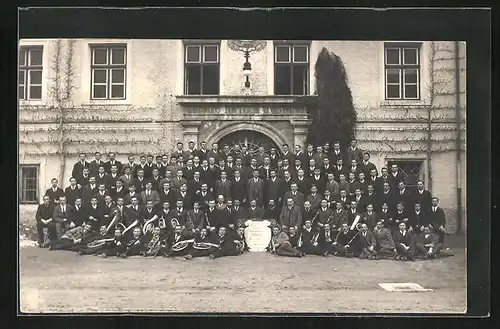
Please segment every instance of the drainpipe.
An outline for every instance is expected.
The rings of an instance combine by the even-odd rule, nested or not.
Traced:
[[[462,190],[461,186],[462,181],[461,168],[461,110],[460,77],[460,70],[459,47],[459,41],[455,41],[455,81],[456,97],[455,114],[457,135],[456,136],[456,184],[457,206],[457,227],[456,234],[458,235],[462,234]]]

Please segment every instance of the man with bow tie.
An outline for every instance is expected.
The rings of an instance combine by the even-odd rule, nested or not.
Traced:
[[[49,196],[51,204],[58,204],[60,197],[65,195],[63,190],[59,187],[58,186],[58,180],[54,177],[51,181],[51,188],[47,189],[45,193],[45,195]]]
[[[84,167],[85,168],[89,168],[90,164],[90,163],[86,161],[86,154],[84,153],[80,153],[79,157],[79,161],[74,164],[72,172],[72,177],[75,177],[78,181],[78,178],[82,175]]]
[[[120,161],[115,160],[115,154],[114,152],[110,152],[109,154],[108,152],[108,162],[105,163],[105,169],[108,174],[111,174],[111,168],[112,166],[116,166],[117,168],[117,173],[121,172],[122,168],[122,165]]]

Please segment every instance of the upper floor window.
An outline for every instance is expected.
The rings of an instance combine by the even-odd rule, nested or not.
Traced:
[[[114,99],[126,99],[126,62],[127,49],[125,45],[97,45],[91,47],[92,56],[91,63],[91,85],[92,89],[90,98],[99,100]]]
[[[28,100],[40,100],[42,97],[42,81],[43,59],[43,47],[21,47],[19,51],[19,68],[18,95],[19,99]]]
[[[394,99],[420,99],[420,65],[419,46],[415,45],[399,45],[386,44],[385,47],[385,98],[389,100]]]
[[[19,176],[20,180],[19,189],[19,199],[21,203],[37,203],[39,198],[38,193],[39,176],[38,178],[39,167],[36,165],[20,165],[20,169]]]
[[[185,44],[185,94],[190,95],[219,95],[220,66],[219,55],[219,44],[205,44],[203,45]]]
[[[274,89],[275,95],[307,95],[309,92],[309,46],[302,44],[275,44],[274,55]]]

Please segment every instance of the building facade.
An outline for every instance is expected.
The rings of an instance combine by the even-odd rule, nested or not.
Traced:
[[[251,74],[246,85],[244,49],[232,41],[222,40],[51,39],[20,40],[19,57],[19,199],[22,209],[34,209],[53,177],[59,178],[65,187],[80,152],[89,154],[88,161],[95,151],[116,153],[117,160],[125,162],[128,155],[170,153],[177,142],[238,144],[273,146],[280,150],[284,143],[291,145],[304,144],[310,122],[304,98],[315,97],[315,63],[320,51],[325,48],[339,56],[344,63],[357,115],[356,137],[361,148],[370,152],[372,161],[378,169],[396,162],[409,178],[423,180],[434,195],[438,196],[448,216],[447,233],[466,229],[465,210],[466,190],[465,43],[457,42],[332,41],[262,40],[250,52]]]

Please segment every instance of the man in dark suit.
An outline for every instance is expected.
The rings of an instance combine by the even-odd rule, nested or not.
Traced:
[[[274,226],[279,223],[279,218],[281,210],[276,204],[275,200],[271,199],[268,201],[268,205],[265,210],[263,214],[262,218],[271,222],[271,226]]]
[[[127,228],[130,227],[139,226],[143,224],[144,222],[142,217],[140,216],[143,214],[143,210],[144,206],[140,206],[139,204],[138,197],[135,196],[131,198],[131,205],[125,208],[125,216],[123,222],[123,223]]]
[[[265,194],[264,192],[265,203],[268,204],[270,200],[273,200],[273,203],[279,207],[282,205],[282,199],[285,192],[282,179],[278,178],[277,175],[276,169],[270,169],[270,179],[265,182]]]
[[[310,179],[310,184],[311,186],[314,185],[317,187],[319,195],[320,194],[324,194],[324,192],[326,185],[326,180],[325,176],[321,173],[321,169],[319,168],[315,168],[313,176]]]
[[[115,164],[116,165],[111,165],[109,177],[108,175],[108,185],[107,187],[108,189],[113,188],[116,186],[116,181],[121,178],[120,177],[117,165]]]
[[[192,209],[193,201],[194,201],[191,196],[187,191],[187,185],[188,184],[184,183],[180,186],[180,190],[178,194],[178,200],[179,200],[183,201],[183,204],[186,209]]]
[[[279,219],[279,223],[284,229],[294,227],[297,231],[302,224],[302,214],[301,207],[297,205],[296,206],[292,197],[285,198],[286,203],[281,211]]]
[[[377,178],[377,182],[375,188],[379,195],[383,192],[385,183],[389,183],[390,186],[391,184],[391,178],[389,177],[388,170],[386,167],[382,167],[384,168],[381,168],[381,176]]]
[[[94,157],[95,159],[90,163],[89,167],[90,171],[90,175],[92,175],[96,176],[98,173],[98,171],[99,167],[104,165],[104,163],[101,159],[101,153],[99,152],[95,152]]]
[[[350,147],[346,150],[346,159],[345,159],[347,163],[351,164],[352,160],[356,160],[356,161],[359,165],[363,160],[363,152],[362,150],[358,148],[356,140],[352,140],[350,143]]]
[[[300,169],[297,174],[297,178],[294,180],[297,184],[299,191],[305,195],[309,193],[310,187],[310,181],[309,179],[305,177],[304,170]]]
[[[414,260],[415,251],[415,240],[413,235],[408,231],[405,223],[399,223],[399,229],[394,234],[394,241],[397,252],[396,260]]]
[[[284,196],[284,200],[286,200],[290,197],[293,201],[294,205],[298,206],[300,208],[299,209],[303,206],[305,201],[305,197],[303,193],[299,191],[298,192],[298,187],[297,183],[293,182],[291,185],[291,191],[286,192]]]
[[[367,188],[368,182],[365,178],[365,174],[363,172],[359,172],[358,175],[358,177],[354,184],[355,188],[359,188],[363,194],[366,194],[367,192]]]
[[[424,182],[420,180],[417,183],[417,188],[413,196],[413,200],[414,204],[419,203],[423,211],[428,212],[431,210],[432,204],[432,197],[431,193],[427,190],[425,190]]]
[[[309,201],[313,210],[316,210],[320,208],[321,203],[322,199],[322,194],[321,196],[318,192],[318,188],[314,185],[312,185],[310,189],[310,192],[306,197],[305,201]]]
[[[193,159],[197,154],[197,150],[196,150],[194,141],[189,141],[188,144],[188,148],[185,152],[184,157],[186,159]]]
[[[300,145],[295,145],[295,147],[294,160],[299,159],[300,159],[303,164],[307,163],[308,160],[306,155],[304,151]],[[292,163],[294,162],[289,162]]]
[[[265,156],[263,160],[263,165],[259,167],[259,175],[262,179],[266,181],[266,180],[270,179],[270,172],[272,168],[270,162],[270,158],[269,156]]]
[[[380,201],[383,203],[387,203],[390,212],[391,211],[392,212],[396,210],[396,206],[397,202],[395,197],[394,197],[389,183],[387,182],[383,184],[383,190],[380,196]]]
[[[344,166],[342,158],[338,158],[335,167],[333,168],[333,172],[335,177],[340,184],[340,179],[341,175],[344,175],[345,178],[348,172],[348,169]]]
[[[137,177],[134,181],[134,184],[136,188],[137,193],[140,193],[145,190],[145,185],[147,181],[144,175],[144,170],[139,167],[137,170]]]
[[[366,210],[362,215],[360,222],[365,223],[367,224],[369,229],[372,230],[375,228],[376,224],[379,219],[377,216],[377,214],[374,210],[374,209],[373,205],[368,203],[366,206]]]
[[[330,155],[332,164],[338,164],[338,160],[341,159],[343,160],[344,158],[344,152],[342,151],[340,146],[340,142],[336,141],[333,144],[333,149]],[[338,177],[338,173],[334,176]]]
[[[207,143],[204,141],[202,141],[198,150],[196,153],[200,160],[200,162],[202,162],[208,158],[208,152],[209,152],[207,148]]]
[[[93,230],[94,230],[98,229],[101,224],[105,224],[103,220],[104,220],[104,208],[103,206],[98,204],[98,200],[96,196],[93,196],[90,201],[90,204],[87,206],[85,211],[87,216],[88,216],[85,221],[91,225]]]
[[[278,163],[279,157],[278,155],[275,147],[272,147],[271,146],[269,155],[270,163],[271,168],[276,168]]]
[[[152,188],[152,182],[148,181],[145,186],[145,190],[140,193],[142,204],[146,205],[148,201],[151,201],[155,211],[160,203],[160,197],[158,192]]]
[[[348,225],[349,223],[349,214],[347,210],[345,210],[341,202],[337,202],[336,204],[336,208],[329,223],[333,230],[334,229],[340,229],[344,223],[345,224]]]
[[[66,197],[67,203],[73,206],[76,199],[76,198],[81,196],[81,190],[82,189],[78,188],[76,179],[72,176],[69,181],[70,181],[70,186],[69,186],[65,189],[64,194]]]
[[[366,199],[366,204],[372,204],[374,209],[374,211],[378,212],[380,209],[380,201],[378,196],[376,192],[375,191],[373,184],[369,183],[367,186],[367,193],[364,195]]]
[[[86,206],[89,204],[92,196],[97,193],[98,189],[98,187],[95,181],[95,177],[91,176],[89,179],[89,183],[82,188],[82,197],[83,205]]]
[[[367,203],[368,203],[365,195],[363,195],[361,190],[359,187],[355,189],[355,194],[352,200],[356,201],[357,208],[360,212],[364,212],[366,209]]]
[[[104,184],[106,188],[110,187],[110,180],[109,176],[105,171],[104,164],[102,164],[98,169],[98,173],[95,178],[96,178],[96,183],[99,187],[100,184]]]
[[[75,224],[72,222],[73,208],[72,206],[67,204],[65,195],[59,198],[59,204],[54,207],[53,221],[55,222],[55,227],[57,239],[60,239],[63,234],[68,230],[75,227]]]
[[[414,206],[414,210],[409,213],[408,214],[408,223],[407,227],[409,231],[410,231],[414,234],[419,234],[423,232],[423,227],[430,224],[430,219],[429,212],[422,209],[420,203],[416,202]]]
[[[135,170],[133,174],[137,179],[138,176],[138,171],[141,170],[143,171],[143,176],[146,169],[146,157],[145,155],[141,155],[139,159],[141,159],[140,160],[139,164],[135,167]]]
[[[132,168],[130,167],[125,167],[124,172],[124,174],[119,178],[122,180],[125,190],[128,190],[128,187],[131,185],[135,185],[135,177],[132,173]]]
[[[263,211],[262,206],[259,206],[256,201],[257,200],[251,200],[250,203],[250,205],[247,210],[247,215],[249,219],[261,219],[263,215]]]
[[[177,142],[176,145],[176,149],[171,153],[171,157],[173,156],[177,158],[180,156],[181,156],[184,158],[188,158],[188,155],[184,151],[184,147],[182,142]]]
[[[367,224],[362,224],[360,233],[358,241],[359,247],[358,247],[360,254],[359,258],[363,258],[374,259],[377,254],[376,248],[377,246],[377,242],[373,232],[369,230]]]
[[[125,195],[123,199],[124,201],[124,205],[128,206],[129,205],[132,203],[132,198],[135,197],[137,198],[140,203],[140,199],[141,201],[140,193],[137,193],[135,185],[130,185],[128,190],[129,190],[127,194]]]
[[[324,157],[323,160],[321,168],[321,173],[324,177],[328,177],[328,174],[333,174],[335,170],[334,167],[335,166],[331,164],[330,161],[329,157]]]
[[[231,198],[232,194],[232,183],[231,181],[227,179],[227,175],[225,171],[220,172],[220,179],[216,181],[215,186],[215,194],[218,195],[223,195],[225,199]]]
[[[376,172],[376,166],[371,162],[370,161],[370,155],[368,152],[364,152],[363,155],[363,160],[362,162],[358,162],[358,164],[361,170],[365,175],[367,177],[371,176],[370,175],[371,170],[374,169],[375,169]]]
[[[35,217],[37,223],[38,241],[38,247],[47,247],[50,240],[55,240],[57,237],[56,226],[53,220],[54,210],[54,205],[50,201],[49,196],[45,195],[43,198],[43,203],[38,205],[37,211]]]
[[[74,222],[75,226],[79,226],[83,225],[84,222],[88,221],[87,209],[88,208],[83,206],[81,197],[77,197],[74,203],[73,217],[72,220]]]
[[[207,183],[203,182],[202,181],[200,193],[196,195],[195,199],[199,202],[201,210],[203,210],[205,213],[208,208],[209,201],[213,199],[214,198],[213,193],[212,193],[208,190],[208,186]]]
[[[432,197],[432,205],[430,215],[430,223],[435,234],[437,234],[439,238],[439,243],[444,244],[445,228],[446,223],[445,214],[442,208],[439,207],[439,199],[436,197]]]
[[[214,159],[216,163],[221,159],[223,159],[223,156],[220,151],[218,147],[218,143],[213,143],[212,145],[212,149],[208,152],[207,157],[207,159],[213,158]]]
[[[191,222],[193,227],[193,233],[195,232],[199,232],[201,229],[205,227],[205,213],[200,209],[200,205],[199,201],[194,201],[193,206],[193,210],[188,210],[187,213],[187,217],[186,215],[187,220]]]
[[[283,152],[280,157],[282,160],[287,159],[288,163],[290,164],[294,162],[295,157],[290,150],[288,144],[283,144],[282,147]]]
[[[108,195],[108,192],[104,184],[102,183],[100,184],[98,184],[98,188],[97,193],[96,193],[92,196],[97,198],[98,205],[101,207],[104,205],[105,201],[105,196]]]
[[[391,167],[391,172],[389,175],[389,181],[391,185],[391,189],[394,191],[396,191],[400,182],[404,181],[404,177],[402,173],[400,172],[397,164],[392,164]]]
[[[136,169],[138,165],[139,164],[135,163],[135,158],[133,155],[129,155],[128,158],[128,162],[122,165],[122,168],[120,172],[122,175],[125,173],[125,169],[128,168],[130,169],[130,173],[131,175],[135,175]]]
[[[121,162],[116,160],[115,159],[115,153],[111,152],[109,154],[108,152],[108,157],[109,161],[104,164],[105,165],[105,169],[108,174],[111,174],[111,167],[114,165],[116,165],[117,169],[117,173],[121,172],[122,166]]]
[[[414,205],[412,202],[414,202],[414,198],[411,192],[406,188],[406,184],[402,181],[401,180],[398,184],[398,190],[395,196],[396,202],[402,202],[406,209],[412,209]]]
[[[89,171],[90,172],[89,168],[84,168],[82,174],[79,176],[75,177],[77,180],[77,185],[79,188],[83,188],[83,186],[88,185],[90,177]]]
[[[257,170],[253,170],[253,178],[249,179],[247,183],[247,200],[255,200],[257,204],[257,206],[261,207],[264,201],[263,192],[264,194],[264,180],[262,180],[259,176],[259,171]]]
[[[51,188],[47,189],[45,193],[45,195],[49,196],[51,204],[58,204],[61,196],[64,196],[64,191],[59,187],[58,186],[58,180],[54,177],[51,181]]]
[[[339,183],[335,180],[335,177],[333,173],[329,173],[327,179],[324,190],[329,190],[331,194],[333,199],[337,199],[339,197],[340,193],[340,187]]]
[[[79,157],[79,161],[74,164],[72,172],[72,177],[78,178],[82,175],[84,167],[85,168],[89,168],[90,164],[86,160],[86,154],[84,153],[80,153]]]

